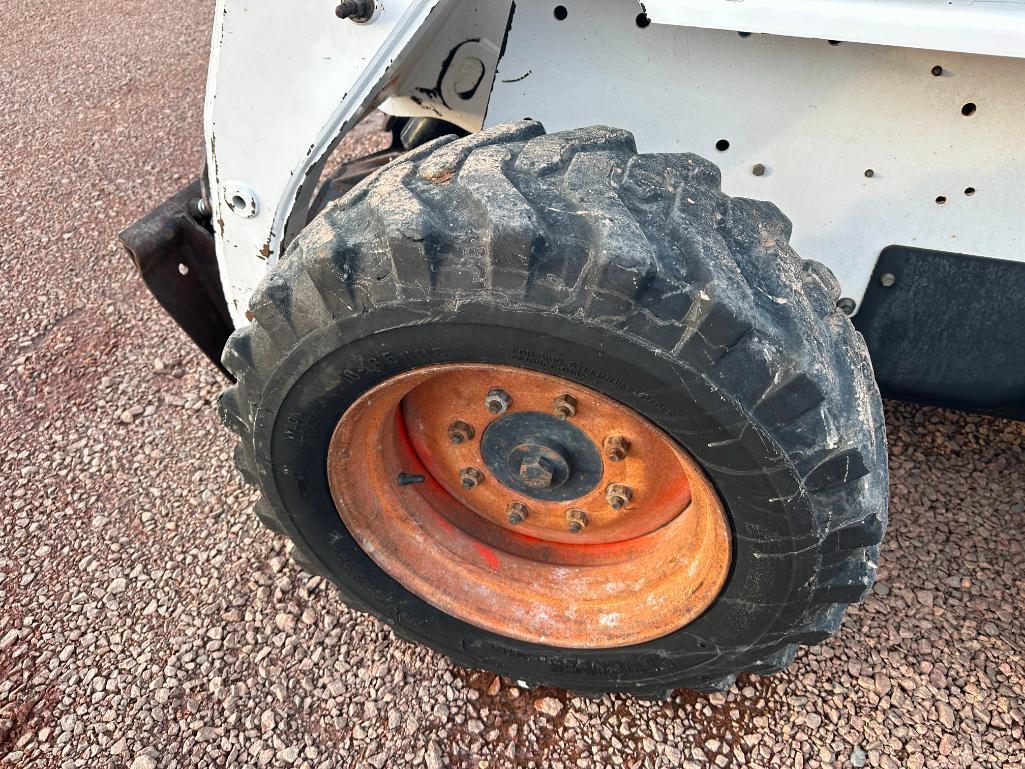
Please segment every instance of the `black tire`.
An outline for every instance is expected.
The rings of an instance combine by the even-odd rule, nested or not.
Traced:
[[[631,134],[602,126],[547,135],[536,121],[499,126],[462,139],[442,138],[399,158],[334,204],[304,230],[251,299],[253,323],[231,336],[222,361],[239,379],[221,398],[222,420],[242,438],[237,460],[244,477],[264,492],[257,512],[264,523],[295,541],[294,555],[304,567],[333,581],[351,606],[379,617],[401,636],[439,650],[460,664],[583,692],[627,691],[651,698],[675,688],[723,689],[743,670],[766,675],[789,665],[799,645],[818,643],[838,630],[847,604],[861,599],[871,586],[886,520],[887,472],[882,408],[863,340],[835,305],[839,286],[824,266],[798,258],[788,245],[790,222],[770,203],[724,196],[715,166],[691,154],[638,155]],[[565,377],[604,392],[646,416],[679,441],[703,466],[727,504],[734,536],[734,563],[723,593],[698,620],[658,640],[621,649],[573,650],[539,646],[496,635],[448,616],[408,592],[367,558],[342,524],[328,491],[324,459],[331,431],[344,409],[371,386],[402,371],[436,362],[485,362],[517,365]]]

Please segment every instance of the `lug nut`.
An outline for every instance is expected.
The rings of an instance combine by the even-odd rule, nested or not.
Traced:
[[[621,436],[610,436],[604,440],[603,446],[606,458],[612,462],[617,462],[622,461],[626,458],[629,448],[629,441],[625,438]]]
[[[584,511],[577,509],[571,509],[566,512],[566,519],[567,517],[569,531],[574,534],[581,532],[588,525],[588,516]]]
[[[518,525],[525,521],[529,516],[529,508],[524,504],[520,502],[511,502],[507,508],[507,512],[508,520],[511,525]]]
[[[453,422],[448,428],[448,436],[452,444],[460,445],[469,441],[474,437],[475,432],[473,427],[465,422],[457,420]]]
[[[484,482],[484,475],[477,468],[471,467],[467,467],[460,470],[460,476],[461,484],[463,489],[470,490]]]
[[[491,414],[500,414],[506,412],[511,404],[511,398],[508,393],[499,388],[492,388],[487,394],[485,400],[485,406]]]
[[[564,393],[556,397],[553,403],[555,415],[564,420],[571,418],[576,414],[578,404],[578,400],[572,395]]]
[[[627,486],[620,484],[610,484],[606,490],[606,498],[611,507],[616,510],[619,510],[626,506],[632,499],[632,490]]]

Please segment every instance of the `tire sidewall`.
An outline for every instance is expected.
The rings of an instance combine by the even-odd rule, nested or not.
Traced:
[[[714,386],[694,362],[677,359],[644,340],[587,319],[520,304],[513,308],[493,297],[465,298],[456,306],[428,301],[382,306],[309,335],[283,359],[265,387],[257,413],[253,446],[263,491],[279,513],[286,530],[318,560],[326,572],[404,636],[419,641],[467,665],[487,667],[517,678],[585,689],[626,690],[668,682],[712,680],[735,668],[730,657],[760,643],[770,650],[772,637],[807,611],[820,556],[808,543],[820,535],[820,524],[791,458],[732,398],[726,388]],[[718,599],[697,619],[680,630],[649,642],[619,649],[569,650],[527,643],[480,629],[435,609],[393,580],[364,553],[345,527],[332,501],[326,473],[327,447],[336,424],[347,407],[371,387],[399,373],[437,363],[487,363],[518,366],[565,378],[607,394],[651,420],[688,450],[705,469],[727,508],[733,535],[733,561],[727,582]]]

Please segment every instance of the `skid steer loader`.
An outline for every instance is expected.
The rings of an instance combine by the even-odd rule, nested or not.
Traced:
[[[263,494],[255,512],[267,527],[292,539],[298,564],[333,581],[345,602],[464,665],[582,692],[622,691],[655,698],[675,688],[723,689],[741,672],[772,673],[839,629],[845,609],[871,589],[886,523],[887,459],[880,395],[1019,417],[1024,412],[1025,206],[1025,3],[923,0],[565,0],[295,0],[289,3],[218,0],[206,96],[206,167],[202,177],[121,234],[151,291],[198,345],[236,380],[219,402],[223,423],[237,434],[236,467]],[[386,112],[392,147],[323,173],[340,138],[374,110]]]

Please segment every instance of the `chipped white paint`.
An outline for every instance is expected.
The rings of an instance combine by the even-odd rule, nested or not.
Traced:
[[[323,0],[254,3],[247,0],[217,0],[205,108],[205,132],[218,262],[231,313],[237,325],[243,324],[248,297],[297,224],[293,212],[304,212],[316,180],[318,166],[340,136],[377,97],[389,78],[401,77],[400,53],[414,50],[419,35],[429,28],[426,23],[431,11],[451,0],[387,0],[372,24],[356,24],[334,17],[334,3]],[[251,189],[260,204],[249,218],[235,216],[225,200],[224,179]]]
[[[245,219],[253,218],[258,215],[260,209],[259,202],[253,190],[247,185],[237,181],[228,181],[221,183],[222,198],[225,206],[235,215]]]

